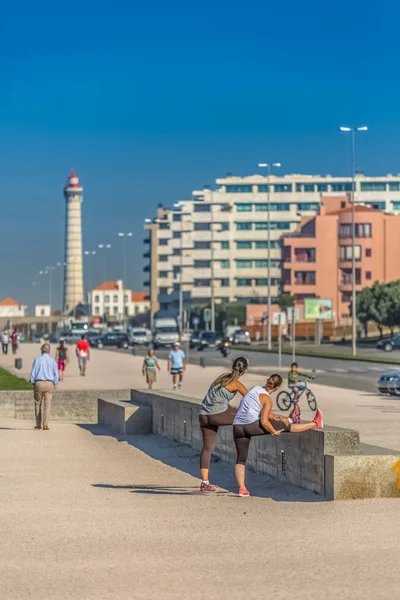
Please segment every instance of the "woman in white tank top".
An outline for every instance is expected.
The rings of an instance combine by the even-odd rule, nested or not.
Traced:
[[[233,432],[237,453],[237,458],[235,472],[239,488],[239,496],[251,496],[245,486],[245,466],[252,436],[267,435],[279,435],[283,432],[302,432],[312,429],[319,429],[323,427],[323,418],[321,410],[317,410],[313,422],[305,424],[295,424],[289,419],[272,414],[272,403],[270,394],[277,391],[282,383],[282,378],[278,373],[269,377],[265,386],[256,386],[250,389],[242,399],[233,423]]]

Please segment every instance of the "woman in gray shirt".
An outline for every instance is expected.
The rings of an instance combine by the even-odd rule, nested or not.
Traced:
[[[232,425],[237,409],[229,405],[238,391],[243,397],[248,391],[239,380],[244,374],[248,368],[248,362],[246,358],[242,357],[238,357],[233,362],[231,372],[219,376],[211,385],[201,405],[199,417],[200,426],[203,440],[203,446],[200,458],[200,471],[202,480],[200,488],[201,492],[206,493],[215,491],[216,489],[209,481],[209,472],[212,452],[215,446],[219,426],[225,426]]]

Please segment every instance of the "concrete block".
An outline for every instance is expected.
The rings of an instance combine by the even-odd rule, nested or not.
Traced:
[[[359,432],[355,430],[339,428],[339,427],[326,426],[323,431],[314,431],[312,433],[322,439],[324,446],[324,453],[332,455],[349,454],[358,454],[359,452],[360,439]]]
[[[124,402],[116,400],[111,400],[98,398],[98,422],[101,424],[122,435],[133,434],[148,434],[152,432],[152,411],[151,407],[131,402]]]

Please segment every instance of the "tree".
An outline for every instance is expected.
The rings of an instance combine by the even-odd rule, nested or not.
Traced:
[[[296,298],[296,295],[293,295],[288,292],[282,292],[279,297],[278,299],[278,303],[281,311],[285,311],[288,309],[286,308],[294,307]]]
[[[357,317],[363,325],[365,330],[368,322],[371,321],[376,324],[380,333],[381,338],[383,334],[383,326],[389,327],[393,336],[395,326],[400,326],[400,280],[384,284],[376,282],[370,287],[365,288],[357,294]]]

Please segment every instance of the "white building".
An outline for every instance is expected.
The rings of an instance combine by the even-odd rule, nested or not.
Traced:
[[[208,302],[212,294],[211,280],[214,279],[214,294],[217,301],[242,299],[248,301],[264,301],[267,295],[268,179],[260,174],[248,177],[228,177],[217,180],[218,190],[207,189],[193,192],[192,199],[180,201],[173,209],[159,209],[157,217],[144,226],[151,233],[145,241],[149,244],[149,251],[143,255],[151,260],[144,270],[150,274],[148,282],[153,314],[157,309],[177,311],[179,304],[180,270],[182,274],[184,302],[203,303]],[[352,178],[341,177],[300,175],[271,176],[269,181],[270,189],[270,236],[271,240],[270,257],[272,302],[275,302],[280,292],[281,268],[281,252],[280,239],[283,233],[294,231],[302,216],[314,215],[318,212],[321,199],[325,196],[341,196],[352,191]],[[400,215],[400,175],[381,177],[368,177],[358,174],[356,178],[355,202]]]
[[[0,317],[5,317],[9,318],[16,317],[25,317],[25,312],[27,307],[18,303],[18,302],[11,298],[6,298],[0,302]]]
[[[50,317],[51,315],[51,306],[48,304],[37,304],[39,305],[35,305],[35,317]]]
[[[145,313],[149,310],[150,304],[147,293],[143,292],[133,292],[128,289],[124,289],[122,280],[112,281],[104,282],[89,293],[89,302],[92,308],[92,316],[98,316],[102,317],[105,315],[121,320],[126,317],[130,317]]]

